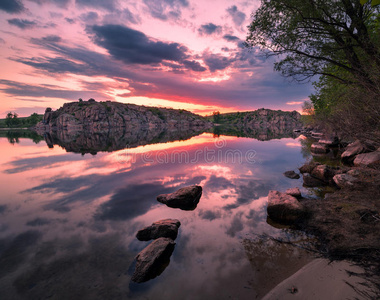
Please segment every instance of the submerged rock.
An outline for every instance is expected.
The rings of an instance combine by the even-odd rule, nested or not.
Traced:
[[[380,151],[374,151],[374,152],[359,154],[355,157],[354,161],[354,165],[357,166],[367,166],[371,164],[376,163],[380,161]]]
[[[287,171],[283,173],[284,175],[285,176],[291,179],[299,179],[300,177],[300,175],[296,173],[292,170],[291,171]]]
[[[286,194],[287,194],[296,198],[302,198],[301,192],[299,188],[297,187],[293,188],[290,188],[286,190]]]
[[[173,240],[175,240],[178,234],[178,229],[180,226],[180,221],[176,219],[165,219],[153,223],[153,224],[138,231],[136,235],[136,238],[141,241],[147,241],[152,239],[156,239],[162,237],[170,238]]]
[[[202,194],[202,186],[193,185],[195,186],[190,186],[182,188],[173,193],[169,194],[162,194],[157,197],[157,201],[167,205],[168,206],[174,208],[179,208],[183,210],[193,210],[196,208]]]
[[[294,197],[285,193],[280,192],[271,190],[268,195],[268,201],[267,212],[269,217],[273,220],[280,223],[291,223],[296,221],[305,215],[306,212],[304,206]]]
[[[170,262],[170,258],[174,250],[175,243],[172,239],[168,238],[158,238],[150,244],[137,255],[136,260],[137,261],[135,270],[132,276],[131,280],[138,283],[144,282],[154,278],[161,274]]]

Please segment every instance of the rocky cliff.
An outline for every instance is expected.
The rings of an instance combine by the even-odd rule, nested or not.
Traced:
[[[46,109],[42,122],[38,123],[36,127],[37,131],[45,131],[66,130],[71,131],[86,130],[94,132],[106,131],[113,128],[125,128],[129,130],[154,128],[159,129],[181,128],[183,130],[187,128],[209,128],[213,124],[200,116],[184,110],[180,110],[152,107],[141,106],[108,101],[104,102],[100,102],[90,99],[89,101],[85,101],[66,103],[62,107],[55,111],[50,108]]]
[[[289,129],[301,128],[303,126],[301,122],[301,115],[296,111],[289,112],[285,111],[265,109],[263,108],[255,111],[241,112],[221,114],[212,116],[215,123],[222,124],[231,125],[239,128],[243,128],[268,129],[274,132],[283,132]]]

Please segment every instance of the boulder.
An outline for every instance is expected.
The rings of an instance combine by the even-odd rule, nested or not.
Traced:
[[[340,188],[344,188],[353,186],[354,183],[358,181],[358,179],[348,174],[338,174],[333,177],[333,180],[338,187]]]
[[[151,243],[138,254],[136,258],[136,267],[131,279],[133,281],[139,283],[147,281],[156,277],[162,273],[170,261],[170,258],[174,250],[175,243],[172,239],[168,238],[158,238]]]
[[[195,186],[190,186],[182,188],[173,193],[169,194],[164,194],[157,196],[157,201],[167,205],[169,207],[175,208],[179,208],[183,210],[193,210],[196,208],[202,194],[202,186],[193,185]]]
[[[367,152],[374,151],[375,149],[372,142],[368,141],[364,142],[357,140],[356,141],[348,145],[344,152],[342,153],[341,157],[343,160],[347,160],[351,159],[356,155]]]
[[[330,150],[325,146],[327,145],[323,145],[319,143],[313,143],[311,146],[311,152],[317,154],[325,154],[329,152]]]
[[[269,217],[273,220],[279,223],[292,223],[304,216],[306,212],[304,206],[294,197],[290,195],[276,191],[270,191],[268,195],[268,201],[267,212]]]
[[[320,163],[314,162],[310,162],[305,164],[299,168],[300,173],[311,173],[316,166],[320,165]]]
[[[293,188],[290,188],[286,190],[286,194],[287,194],[296,198],[302,198],[302,196],[299,188],[297,187]]]
[[[165,219],[153,223],[153,224],[138,231],[136,235],[136,238],[141,241],[147,241],[152,239],[156,239],[162,237],[170,238],[173,240],[175,240],[178,234],[178,229],[180,226],[180,221],[175,219]]]
[[[334,175],[335,175],[334,170],[329,167],[325,165],[318,165],[312,170],[311,175],[312,176],[322,181],[327,183],[331,181]]]
[[[312,176],[308,173],[304,173],[303,176],[303,185],[306,187],[318,187],[326,185],[326,183]]]
[[[357,166],[367,166],[373,163],[376,163],[380,161],[380,151],[374,151],[374,152],[358,154],[355,158],[354,161],[354,165]]]
[[[321,138],[318,142],[320,144],[327,146],[335,146],[339,144],[339,140],[338,137],[325,137]]]
[[[287,171],[283,173],[285,176],[291,179],[299,179],[300,177],[300,175],[296,173],[292,170],[293,171]]]

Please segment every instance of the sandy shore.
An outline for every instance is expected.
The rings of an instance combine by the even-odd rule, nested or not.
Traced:
[[[309,263],[294,274],[279,284],[266,295],[262,300],[291,299],[325,300],[357,299],[376,299],[376,294],[374,286],[364,275],[364,269],[354,265],[347,261],[335,261],[331,262],[326,259],[318,258]]]

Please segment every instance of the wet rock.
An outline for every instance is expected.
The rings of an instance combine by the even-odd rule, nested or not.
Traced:
[[[339,144],[339,140],[338,137],[325,137],[321,138],[318,142],[318,143],[329,147],[338,145]]]
[[[312,176],[322,181],[327,183],[331,182],[332,179],[335,174],[334,170],[329,167],[325,165],[318,165],[312,170],[311,175]]]
[[[290,188],[286,190],[286,194],[287,194],[296,198],[302,198],[302,196],[299,188],[297,187],[293,188]]]
[[[355,157],[354,161],[354,165],[357,166],[367,166],[371,164],[376,163],[380,161],[380,151],[376,151],[374,152],[359,154]]]
[[[325,146],[327,145],[323,145],[318,143],[313,143],[311,146],[311,152],[317,154],[325,154],[329,152],[330,150]]]
[[[162,237],[170,238],[173,240],[175,240],[178,234],[178,229],[180,226],[180,221],[176,219],[165,219],[153,223],[153,224],[138,231],[136,235],[136,238],[141,241],[147,241],[152,239],[156,239]]]
[[[276,191],[270,191],[268,195],[268,201],[267,212],[269,217],[273,220],[280,223],[291,223],[296,221],[302,217],[305,216],[306,212],[304,206],[294,197],[290,195]]]
[[[308,173],[304,173],[303,176],[303,185],[306,187],[318,187],[326,185],[326,183],[312,176]]]
[[[369,141],[365,142],[364,142],[357,140],[356,141],[348,145],[344,152],[342,153],[341,158],[344,160],[348,160],[352,159],[355,155],[372,151],[376,150],[375,149],[372,142]]]
[[[333,180],[338,187],[343,188],[350,187],[354,185],[354,183],[358,181],[358,179],[348,174],[338,174],[333,177]]]
[[[174,250],[175,243],[172,239],[168,238],[158,238],[151,243],[138,254],[136,258],[136,267],[133,275],[132,276],[131,280],[138,283],[144,282],[154,278],[161,274],[170,262],[170,258]]]
[[[299,168],[300,173],[311,173],[316,166],[320,165],[320,163],[314,162],[309,162],[311,163],[307,163],[303,165],[303,166]]]
[[[195,186],[190,186],[182,188],[173,193],[169,194],[162,194],[157,197],[157,201],[158,201],[170,207],[175,208],[179,208],[183,210],[194,210],[199,202],[200,198],[202,194],[202,187],[194,185]]]
[[[291,179],[299,179],[300,177],[300,175],[296,173],[292,170],[291,171],[287,171],[283,173],[284,175],[285,176]]]

